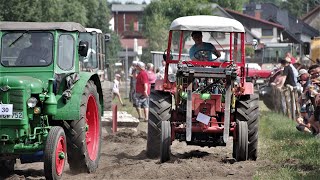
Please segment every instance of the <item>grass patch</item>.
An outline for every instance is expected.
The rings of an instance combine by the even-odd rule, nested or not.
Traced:
[[[265,107],[263,103],[260,103],[260,109],[259,140],[259,159],[263,161],[270,161],[273,165],[264,165],[258,169],[254,179],[318,179],[320,171],[320,158],[318,158],[320,151],[320,140],[311,135],[297,131],[295,127],[296,123],[284,116],[270,111]]]

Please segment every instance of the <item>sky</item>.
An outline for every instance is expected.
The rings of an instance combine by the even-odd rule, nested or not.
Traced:
[[[148,4],[149,2],[150,4],[150,0],[107,0],[109,2],[114,2],[112,1],[117,2],[121,2],[123,4],[127,2],[134,2],[138,4],[140,4],[144,1]]]

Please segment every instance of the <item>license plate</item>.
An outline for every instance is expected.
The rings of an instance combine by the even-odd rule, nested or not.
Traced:
[[[13,112],[12,115],[0,115],[0,119],[23,119],[23,113],[21,112]]]
[[[13,115],[13,110],[12,112],[13,108],[13,104],[0,104],[0,115]]]
[[[263,84],[264,82],[264,80],[263,79],[260,79],[256,80],[256,83],[259,84]]]

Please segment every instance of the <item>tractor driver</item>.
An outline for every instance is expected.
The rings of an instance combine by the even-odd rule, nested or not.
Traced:
[[[189,55],[191,60],[204,60],[213,61],[212,56],[212,52],[218,59],[221,55],[220,52],[216,50],[216,49],[213,44],[205,42],[202,41],[202,32],[200,31],[193,31],[191,34],[193,41],[194,39],[195,44],[191,47],[189,51]],[[203,55],[205,53],[208,55]],[[201,52],[202,50],[202,54]]]
[[[51,50],[46,47],[48,45],[49,47],[52,46],[51,42],[47,42],[50,40],[46,34],[48,33],[31,33],[30,36],[30,41],[31,45],[21,51],[15,63],[16,66],[36,66],[47,65],[51,63],[52,59],[52,55]]]

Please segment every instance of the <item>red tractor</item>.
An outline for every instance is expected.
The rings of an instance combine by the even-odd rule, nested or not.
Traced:
[[[154,90],[151,91],[150,100],[150,108],[148,125],[147,156],[151,158],[160,157],[160,162],[169,161],[171,152],[170,148],[173,140],[185,141],[189,145],[206,146],[210,147],[221,146],[226,146],[229,136],[233,136],[233,156],[237,161],[256,160],[257,156],[259,104],[258,95],[254,94],[253,84],[246,81],[245,50],[245,31],[243,25],[239,22],[233,19],[213,16],[189,16],[177,18],[171,23],[168,41],[168,47],[164,54],[164,59],[166,60],[165,75],[164,80],[157,80]],[[190,35],[192,31],[201,31],[204,39],[206,39],[230,52],[228,58],[223,61],[216,61],[211,50],[195,52],[193,60],[183,60],[181,54],[187,51],[188,44],[190,40]],[[168,68],[170,65],[175,74],[168,74]],[[173,59],[172,53],[180,54]],[[218,42],[216,37],[220,37]]]

